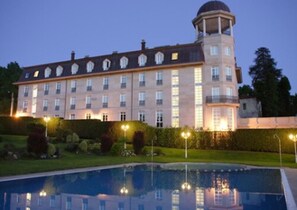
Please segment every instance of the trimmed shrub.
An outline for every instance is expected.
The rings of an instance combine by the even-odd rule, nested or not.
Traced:
[[[124,150],[124,144],[121,142],[117,142],[115,143],[114,143],[112,147],[110,153],[112,154],[110,155],[116,156],[120,156]]]
[[[75,133],[73,133],[68,135],[67,135],[66,139],[66,143],[77,143],[78,144],[80,140],[79,136]]]
[[[85,152],[85,154],[88,150],[88,144],[86,140],[84,140],[79,144],[78,148],[79,146],[80,151]]]
[[[76,143],[68,143],[66,147],[65,148],[66,151],[74,153],[78,152],[78,144]]]
[[[54,144],[49,143],[48,146],[47,153],[48,157],[53,157],[54,156],[56,152],[56,148]]]
[[[32,133],[28,136],[27,143],[27,151],[36,155],[37,156],[41,156],[43,154],[47,154],[48,145],[47,142],[46,138],[43,133]]]
[[[101,140],[101,151],[102,153],[106,153],[110,151],[112,147],[113,143],[113,141],[111,137],[105,134],[106,135],[102,135]]]
[[[144,133],[141,131],[137,131],[134,133],[133,140],[133,148],[136,155],[137,155],[141,154],[142,150],[145,145],[144,137]]]
[[[98,154],[101,152],[100,147],[101,149],[101,144],[99,143],[92,143],[94,144],[89,144],[88,146],[88,150],[91,152]]]
[[[73,132],[69,129],[57,128],[56,131],[56,141],[59,142],[66,142],[66,140],[67,136],[72,134]]]

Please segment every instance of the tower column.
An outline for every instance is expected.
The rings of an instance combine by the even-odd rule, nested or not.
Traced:
[[[197,24],[195,28],[196,30],[196,40],[198,40],[199,36],[199,31],[198,26]]]
[[[230,34],[233,38],[233,29],[232,20],[230,18],[229,22],[230,30]]]
[[[221,34],[222,33],[221,28],[221,17],[219,15],[218,20],[218,33]]]
[[[206,21],[207,20],[203,19],[203,36],[206,36]]]

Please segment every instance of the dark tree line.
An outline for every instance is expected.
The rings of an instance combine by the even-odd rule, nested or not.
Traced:
[[[252,87],[245,85],[239,88],[239,97],[256,97],[257,100],[261,102],[262,108],[262,116],[265,117],[290,116],[295,116],[297,113],[297,94],[293,95],[290,95],[291,86],[288,78],[282,74],[282,70],[277,68],[275,60],[271,57],[270,50],[263,47],[258,49],[255,53],[256,57],[254,61],[254,65],[250,66],[249,74],[252,78]]]
[[[9,115],[10,113],[11,99],[12,93],[14,97],[14,111],[15,113],[17,102],[18,90],[18,86],[12,84],[17,81],[19,78],[22,72],[22,70],[19,65],[15,62],[12,62],[7,65],[7,67],[1,67],[0,65],[0,115]]]

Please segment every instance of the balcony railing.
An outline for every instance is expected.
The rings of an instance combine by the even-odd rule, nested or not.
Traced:
[[[239,98],[236,96],[220,95],[216,96],[206,96],[206,103],[223,103],[238,104],[239,102]]]

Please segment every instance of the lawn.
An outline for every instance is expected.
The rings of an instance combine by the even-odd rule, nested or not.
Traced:
[[[62,148],[62,156],[58,159],[32,160],[34,159],[12,160],[0,160],[0,164],[1,168],[0,172],[0,176],[4,176],[24,174],[49,171],[60,170],[89,167],[120,164],[125,163],[143,163],[152,161],[152,157],[143,156],[127,157],[101,156],[93,154],[74,154],[63,150],[64,145],[60,143],[59,147]],[[244,164],[258,166],[279,167],[279,153],[273,153],[250,152],[242,151],[233,151],[211,150],[188,150],[188,158],[184,159],[184,149],[160,148],[165,155],[153,157],[153,161],[158,163],[179,162],[206,162],[229,163]],[[11,136],[1,135],[0,149],[2,149],[5,144],[12,143],[18,148],[26,148],[26,136]],[[282,154],[283,164],[284,167],[288,167],[297,168],[297,164],[294,163],[294,154]]]

